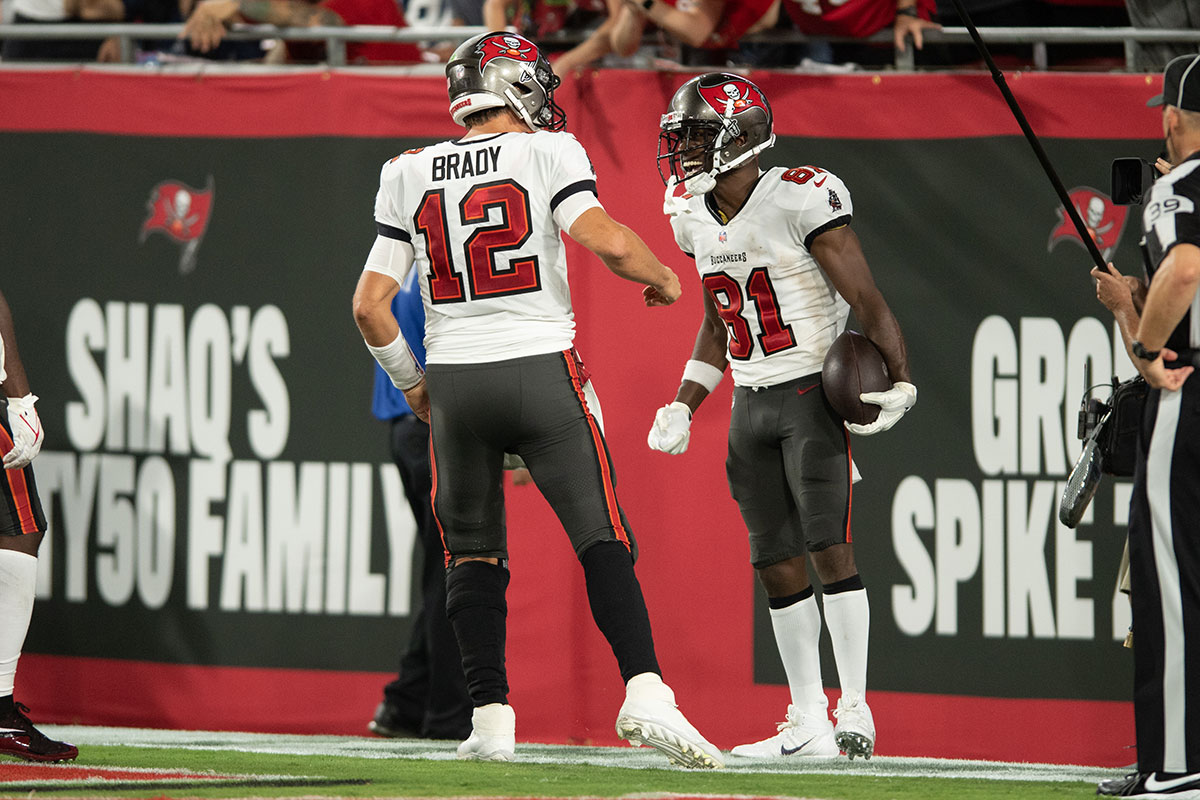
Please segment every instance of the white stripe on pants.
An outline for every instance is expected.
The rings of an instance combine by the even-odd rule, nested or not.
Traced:
[[[1183,608],[1178,563],[1174,547],[1171,502],[1172,461],[1183,391],[1164,391],[1161,395],[1146,463],[1146,486],[1151,519],[1153,553],[1160,591],[1164,639],[1163,666],[1164,772],[1187,772],[1185,719],[1186,707]]]

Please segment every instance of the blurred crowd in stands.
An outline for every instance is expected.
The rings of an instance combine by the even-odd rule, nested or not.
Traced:
[[[271,63],[318,63],[324,59],[324,45],[314,42],[232,41],[224,35],[238,21],[296,27],[367,25],[438,27],[469,25],[520,32],[551,52],[560,76],[593,66],[674,62],[685,66],[783,68],[833,72],[894,64],[896,49],[914,48],[917,67],[969,67],[981,64],[973,45],[926,41],[928,31],[963,24],[953,0],[0,0],[0,20],[6,23],[111,22],[184,23],[183,33],[177,40],[136,42],[137,58],[142,63],[198,59],[259,60]],[[1200,29],[1200,0],[960,0],[977,27],[1134,27],[1179,30]],[[118,61],[121,55],[116,40],[8,39],[0,43],[0,61]],[[456,41],[415,44],[348,42],[347,64],[404,64],[445,61]],[[1050,44],[1050,68],[1121,69],[1126,63],[1123,44]],[[1135,68],[1157,72],[1174,56],[1198,51],[1197,43],[1136,45]],[[992,48],[1002,66],[1019,68],[1031,62],[1030,45],[1003,45]],[[891,32],[868,42],[863,40],[885,30]],[[772,31],[782,35],[751,36]]]

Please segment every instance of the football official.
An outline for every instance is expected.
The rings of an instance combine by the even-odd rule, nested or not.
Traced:
[[[862,400],[882,406],[877,420],[867,425],[848,425],[850,431],[866,435],[889,429],[916,401],[900,326],[875,284],[851,223],[852,207],[849,191],[835,175],[817,167],[759,169],[757,154],[773,145],[771,105],[756,85],[736,74],[712,73],[688,81],[675,93],[660,133],[659,168],[668,188],[666,206],[679,247],[695,260],[703,284],[705,315],[674,402],[659,409],[647,440],[651,448],[676,455],[687,450],[691,415],[718,384],[728,363],[735,383],[726,464],[729,486],[749,532],[751,560],[767,593],[773,629],[793,700],[775,736],[733,748],[732,754],[755,757],[872,756],[876,727],[865,699],[869,613],[865,588],[856,568],[851,541],[850,495],[854,471],[846,428],[819,388],[824,357],[853,310],[862,330],[883,355],[894,383],[889,391],[862,395]],[[822,587],[822,607],[830,632],[842,693],[831,725],[822,683],[818,647],[822,622],[805,563],[810,555]],[[686,193],[675,198],[680,181]]]
[[[33,761],[62,761],[75,759],[79,752],[74,745],[49,739],[36,728],[25,714],[29,709],[13,699],[17,666],[31,619],[35,596],[38,553],[47,525],[36,487],[31,462],[43,446],[44,434],[24,367],[18,351],[11,311],[4,296],[0,294],[0,420],[0,451],[3,455],[0,473],[0,754]]]
[[[594,170],[581,144],[562,130],[566,118],[552,98],[559,81],[535,44],[517,35],[498,32],[473,37],[458,47],[446,66],[451,116],[468,130],[464,138],[406,152],[383,165],[375,212],[377,235],[354,296],[354,315],[368,347],[414,410],[430,422],[433,459],[433,508],[446,553],[447,611],[459,644],[473,705],[473,732],[457,749],[461,759],[513,760],[516,716],[509,703],[505,666],[506,590],[509,580],[501,470],[506,452],[520,456],[565,529],[582,565],[592,616],[612,648],[627,692],[615,725],[620,737],[657,748],[674,761],[690,767],[722,767],[721,752],[704,739],[676,708],[672,691],[661,679],[647,611],[634,568],[635,542],[617,498],[615,480],[586,369],[573,347],[574,325],[562,231],[593,252],[617,275],[642,285],[647,306],[671,305],[680,295],[679,280],[629,228],[614,221],[598,202]],[[406,274],[416,267],[426,310],[426,373],[422,375],[401,336],[389,305]]]
[[[1140,430],[1129,531],[1135,673],[1134,699],[1138,772],[1099,784],[1098,795],[1155,798],[1200,797],[1200,612],[1200,392],[1200,382],[1193,373],[1200,346],[1200,134],[1200,54],[1173,59],[1164,70],[1163,92],[1147,103],[1160,106],[1169,162],[1177,166],[1154,183],[1143,208],[1144,254],[1149,285],[1135,337],[1126,343],[1135,365],[1151,386]]]

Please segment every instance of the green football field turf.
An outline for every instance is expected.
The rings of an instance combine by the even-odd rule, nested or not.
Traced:
[[[571,798],[588,797],[731,797],[844,798],[848,800],[1018,798],[1082,798],[1094,796],[1096,780],[1115,775],[1114,771],[1087,767],[882,757],[779,764],[777,760],[733,760],[721,771],[689,771],[671,767],[661,755],[648,749],[518,744],[518,761],[510,764],[457,762],[453,742],[399,741],[357,737],[291,736],[46,726],[47,732],[78,744],[81,757],[66,768],[41,767],[31,779],[22,762],[0,762],[0,797],[203,797],[226,798],[269,797],[428,797],[432,798],[521,797]],[[110,774],[107,783],[69,768],[84,767],[88,772],[117,767],[139,768],[144,786]],[[200,777],[159,776],[151,770],[200,772]],[[213,772],[234,777],[216,786],[209,777]]]

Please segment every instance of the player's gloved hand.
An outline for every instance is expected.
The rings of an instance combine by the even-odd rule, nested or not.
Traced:
[[[5,469],[20,469],[28,465],[40,451],[44,438],[42,426],[34,405],[39,398],[31,393],[21,397],[8,397],[8,416],[14,444],[10,450],[4,454],[2,463]]]
[[[648,435],[648,445],[652,449],[671,454],[683,454],[689,445],[690,433],[691,411],[687,404],[676,401],[660,408],[657,412],[654,423]]]
[[[869,392],[860,394],[861,402],[879,405],[882,409],[875,421],[865,425],[846,423],[846,427],[850,432],[860,435],[869,435],[890,429],[916,402],[917,390],[913,384],[906,382],[895,382],[890,390],[883,392]]]
[[[505,452],[503,456],[502,467],[503,470],[510,470],[527,469],[526,464],[521,456],[513,453]]]

